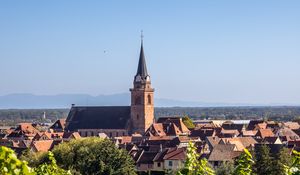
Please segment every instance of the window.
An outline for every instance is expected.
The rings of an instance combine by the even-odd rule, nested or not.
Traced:
[[[161,165],[161,163],[157,163],[157,166],[160,167]]]
[[[117,133],[119,132],[116,132],[116,136],[117,138],[119,134]]]
[[[112,137],[112,132],[109,133],[110,137]]]
[[[169,166],[172,167],[173,166],[173,162],[171,161],[169,161]]]
[[[139,120],[139,115],[137,115],[137,120]]]
[[[151,95],[149,93],[148,98],[148,104],[151,104]]]

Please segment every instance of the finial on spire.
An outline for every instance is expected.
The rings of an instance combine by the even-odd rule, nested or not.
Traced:
[[[141,43],[143,43],[143,37],[144,39],[143,31],[142,29],[141,32]]]

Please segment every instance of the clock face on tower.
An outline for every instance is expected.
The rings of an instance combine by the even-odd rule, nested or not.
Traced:
[[[137,75],[135,79],[136,82],[140,82],[141,80],[141,76],[139,75]]]

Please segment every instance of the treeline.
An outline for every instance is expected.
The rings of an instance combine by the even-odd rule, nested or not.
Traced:
[[[157,118],[161,117],[178,116],[183,116],[187,115],[194,119],[228,119],[226,120],[235,119],[267,119],[277,121],[290,121],[295,120],[300,118],[300,107],[290,107],[285,107],[165,107],[167,108],[161,107],[155,108],[155,117]],[[43,123],[47,122],[51,123],[58,119],[66,118],[70,109],[2,109],[0,112],[0,126],[12,126],[18,123],[23,122],[39,122]],[[46,118],[43,117],[45,111]]]
[[[0,112],[0,125],[3,126],[13,126],[17,124],[18,123],[24,122],[41,123],[51,123],[58,119],[65,118],[67,117],[69,110],[70,109],[1,109]],[[44,114],[45,112],[45,116],[44,118]]]
[[[130,155],[124,150],[119,148],[111,141],[107,139],[103,139],[94,137],[84,138],[76,140],[72,140],[69,142],[65,142],[55,146],[52,152],[40,152],[36,153],[29,150],[25,151],[17,158],[16,154],[9,148],[1,146],[0,149],[0,174],[3,175],[72,175],[110,175],[136,175],[134,167],[134,162]]]
[[[156,117],[173,116],[183,116],[187,115],[194,119],[238,119],[236,120],[243,119],[245,120],[250,119],[266,119],[278,121],[291,121],[300,117],[300,107],[292,107],[285,106],[281,107],[183,107],[161,108],[155,108]]]

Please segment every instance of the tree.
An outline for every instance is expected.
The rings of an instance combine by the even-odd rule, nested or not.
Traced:
[[[200,156],[199,155],[196,150],[194,143],[190,142],[189,143],[187,149],[187,156],[184,167],[179,171],[176,173],[179,175],[213,175],[215,174],[213,169],[210,166],[207,160],[206,159],[202,159],[198,160]]]
[[[265,144],[259,145],[255,153],[255,158],[256,158],[254,166],[256,174],[259,175],[264,175],[268,174],[268,175],[272,174],[272,157],[270,155],[270,148]]]
[[[18,159],[13,150],[9,148],[1,146],[0,149],[0,174],[3,175],[71,175],[70,171],[66,171],[57,166],[56,161],[52,153],[48,152],[47,158],[47,162],[40,165],[36,168],[31,168],[28,166],[26,161],[22,161]]]
[[[233,175],[251,175],[252,173],[252,166],[254,163],[251,153],[246,149],[244,149],[244,151],[239,157],[236,162],[237,165],[236,166],[234,169]]]
[[[34,169],[36,174],[37,175],[71,175],[70,171],[66,171],[57,166],[56,161],[52,152],[48,152],[47,157],[47,163],[44,163],[40,165],[36,168]]]
[[[182,120],[184,124],[185,124],[188,129],[194,129],[195,127],[194,123],[193,122],[190,117],[186,115],[186,116],[183,117]]]
[[[34,152],[29,149],[28,149],[24,151],[23,151],[20,157],[19,158],[19,159],[27,162],[30,167],[36,167],[43,163],[47,160],[48,154],[47,152]]]
[[[300,152],[293,150],[292,162],[290,167],[289,168],[288,175],[300,175]]]
[[[120,174],[127,175],[131,175],[136,174],[134,168],[134,163],[131,157],[122,149],[118,149],[113,142],[109,140],[93,137],[89,138],[84,138],[63,143],[54,148],[53,152],[58,164],[64,168],[74,170],[84,175],[103,174],[117,175]]]
[[[215,170],[216,175],[231,175],[233,173],[234,169],[234,165],[232,161],[226,161],[228,162],[224,162],[217,168]]]
[[[285,175],[287,174],[292,163],[291,156],[289,150],[286,148],[282,148],[279,153],[277,153],[274,157],[272,165],[273,174],[276,175]]]
[[[3,175],[34,175],[34,171],[27,165],[27,162],[19,160],[14,152],[14,151],[9,148],[2,146],[0,148],[0,174]]]

